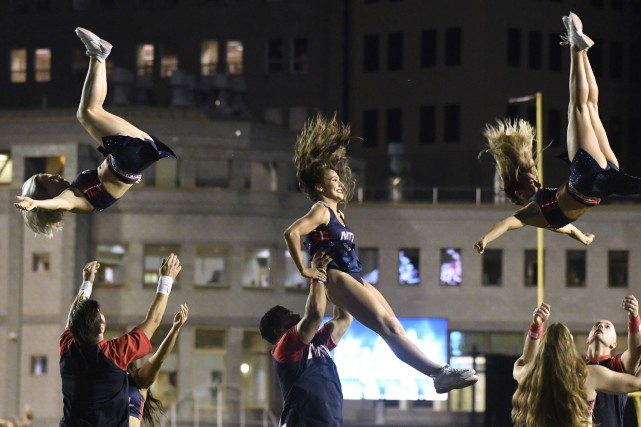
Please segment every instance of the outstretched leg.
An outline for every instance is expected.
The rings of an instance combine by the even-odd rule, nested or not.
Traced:
[[[75,32],[87,48],[87,54],[90,58],[88,72],[84,84],[77,116],[79,121],[96,142],[102,145],[102,137],[116,135],[124,135],[144,139],[151,139],[148,134],[140,130],[125,120],[104,110],[103,105],[107,92],[107,81],[105,61],[111,49],[111,45],[85,29],[79,28]]]

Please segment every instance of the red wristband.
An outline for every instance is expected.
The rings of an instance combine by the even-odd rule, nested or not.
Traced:
[[[633,317],[628,317],[628,331],[631,333],[640,333],[641,331],[641,318],[638,314],[636,317],[632,318]]]
[[[312,285],[317,284],[323,285],[326,283],[322,281],[317,279],[311,279],[311,283]]]
[[[529,328],[527,335],[530,339],[536,340],[540,338],[542,334],[543,328],[543,324],[538,325],[534,323],[532,323]]]

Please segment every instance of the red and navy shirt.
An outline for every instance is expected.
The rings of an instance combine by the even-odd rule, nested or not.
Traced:
[[[607,427],[623,427],[625,408],[627,400],[627,394],[615,395],[597,392],[593,414],[593,418],[595,425]],[[614,372],[627,373],[621,359],[622,353],[612,357],[608,357],[602,360],[590,360],[586,358],[588,364],[605,366]]]
[[[60,337],[60,369],[62,381],[63,407],[63,417],[60,422],[61,427],[93,426],[100,427],[128,427],[129,422],[128,399],[129,401],[127,366],[132,362],[150,353],[152,349],[151,343],[143,331],[137,328],[118,338],[110,340],[103,340],[94,345],[82,347],[77,344],[67,327]]]
[[[342,390],[336,367],[330,353],[336,346],[332,340],[330,330],[324,325],[316,334],[308,345],[299,338],[297,324],[291,328],[281,337],[272,350],[273,359],[285,405],[279,422],[282,427],[338,427],[343,426],[342,404],[343,400]]]

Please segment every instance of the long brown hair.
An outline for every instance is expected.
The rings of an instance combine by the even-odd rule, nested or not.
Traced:
[[[312,201],[319,201],[319,196],[314,186],[323,181],[325,170],[332,169],[339,175],[346,191],[345,202],[351,197],[355,184],[349,164],[347,154],[347,147],[351,139],[349,126],[338,121],[335,114],[330,120],[318,112],[316,116],[307,121],[297,139],[295,145],[294,162],[300,189]]]
[[[530,123],[522,119],[514,120],[497,120],[496,127],[487,123],[483,134],[488,144],[487,148],[479,153],[479,157],[486,152],[492,155],[495,161],[496,167],[500,177],[503,190],[513,203],[520,204],[514,192],[522,187],[520,179],[521,175],[529,172],[537,174],[535,159],[533,152],[533,143],[536,132]]]
[[[584,385],[587,378],[587,369],[585,363],[576,350],[569,330],[562,323],[552,323],[544,333],[535,355],[517,388],[512,400],[513,408],[511,415],[515,427],[580,427],[589,425],[587,395],[584,389]]]

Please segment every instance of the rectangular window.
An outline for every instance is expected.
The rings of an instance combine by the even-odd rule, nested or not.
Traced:
[[[285,288],[304,289],[308,289],[309,279],[302,276],[294,263],[288,250],[284,250],[285,260]],[[301,247],[301,253],[303,257],[303,265],[310,265],[309,253],[306,249]]]
[[[610,76],[613,79],[619,79],[623,77],[623,62],[624,50],[623,43],[614,41],[610,43],[610,52],[609,56],[610,62],[609,66]]]
[[[532,250],[524,250],[524,286],[529,287],[536,287],[538,279],[538,267],[537,250],[536,249]]]
[[[219,54],[218,50],[219,48],[217,40],[206,40],[201,43],[201,53],[200,57],[201,69],[201,76],[211,76],[215,75],[218,70]]]
[[[64,176],[64,167],[66,160],[66,156],[53,156],[49,157],[25,157],[24,166],[24,176],[23,180],[33,175],[40,173],[45,173]]]
[[[498,249],[486,249],[482,255],[482,286],[502,286],[502,250]]]
[[[362,264],[362,268],[361,277],[368,282],[373,285],[377,285],[379,282],[379,252],[378,248],[359,248],[358,252],[359,258]]]
[[[141,44],[137,46],[137,76],[153,76],[154,58],[154,48],[153,44]]]
[[[226,349],[226,330],[206,329],[201,329],[199,328],[195,330],[195,340],[194,347],[197,349],[218,349],[222,350]]]
[[[168,78],[172,77],[174,73],[178,70],[179,66],[179,62],[178,55],[166,49],[165,50],[161,58],[161,78]]]
[[[547,139],[550,144],[554,147],[560,146],[565,137],[565,129],[562,128],[562,118],[563,114],[561,110],[555,109],[548,109],[547,133],[548,137]]]
[[[437,34],[436,30],[424,30],[421,34],[421,67],[428,68],[435,67],[437,62]]]
[[[608,253],[608,287],[623,288],[628,287],[628,250],[610,250]]]
[[[370,110],[363,110],[363,128],[362,132],[363,138],[363,147],[374,147],[378,145],[378,110],[372,109]]]
[[[47,374],[48,370],[48,359],[46,355],[32,355],[31,358],[31,374],[35,376],[39,376]]]
[[[439,282],[441,286],[457,286],[462,284],[462,269],[461,252],[460,248],[441,248],[440,265],[440,269]]]
[[[216,286],[224,286],[229,284],[227,276],[227,264],[228,252],[227,248],[222,247],[204,246],[199,246],[196,250],[196,257],[194,261],[194,281],[195,285]]]
[[[243,41],[228,41],[226,44],[226,66],[227,74],[232,75],[243,75],[244,53]]]
[[[586,287],[586,250],[566,250],[566,287]]]
[[[435,143],[436,137],[436,127],[435,123],[436,119],[436,111],[435,106],[421,106],[419,116],[419,142],[422,144],[431,144]]]
[[[172,253],[178,255],[180,247],[178,245],[170,244],[145,244],[143,250],[143,282],[145,286],[157,286],[159,278],[159,269],[162,263],[162,260],[167,257]],[[176,282],[172,285],[176,287]]]
[[[379,36],[375,34],[371,35],[365,35],[363,43],[363,70],[365,73],[370,72],[375,72],[379,70]]]
[[[100,264],[100,269],[98,270],[96,279],[98,283],[114,285],[120,285],[125,283],[126,277],[127,253],[127,246],[116,244],[99,244],[96,249],[96,259]]]
[[[444,112],[444,142],[458,142],[460,139],[460,105],[456,104],[445,105]]]
[[[0,151],[0,185],[5,184],[11,184],[13,171],[13,163],[9,151],[4,152]]]
[[[392,108],[387,110],[386,116],[387,120],[387,128],[386,141],[387,143],[398,142],[402,142],[402,110],[399,108]]]
[[[47,82],[51,81],[51,50],[47,48],[39,48],[34,51],[35,77],[35,82]]]
[[[510,66],[517,67],[521,65],[521,30],[519,29],[509,28],[507,34],[507,65]]]
[[[305,73],[309,72],[309,53],[308,38],[295,38],[292,40],[291,55],[292,53],[291,64],[291,73]]]
[[[403,68],[403,45],[404,47],[403,38],[403,33],[392,33],[388,35],[388,70],[399,70]]]
[[[270,275],[271,267],[271,250],[266,247],[261,248],[246,248],[244,256],[242,274],[242,282],[244,287],[261,288],[267,288],[271,287],[271,279]]]
[[[549,35],[548,44],[548,49],[549,71],[562,71],[563,57],[563,47],[559,43],[559,36],[556,32]]]
[[[542,33],[537,31],[530,31],[528,35],[528,67],[531,69],[540,69],[542,64]]]
[[[419,266],[420,250],[416,248],[401,248],[399,251],[399,265],[398,269],[399,277],[399,285],[416,285],[420,284],[420,268]]]
[[[449,66],[460,65],[461,61],[462,52],[461,51],[462,47],[461,46],[462,42],[461,29],[459,28],[451,28],[446,30],[445,35],[445,65]]]
[[[266,71],[269,73],[275,72],[279,72],[283,71],[283,59],[284,55],[283,50],[283,43],[281,39],[268,39],[266,43]]]
[[[32,271],[37,272],[46,272],[50,270],[50,253],[46,252],[40,253],[34,253],[32,257]]]
[[[11,75],[10,79],[11,83],[25,83],[27,80],[27,49],[11,49]]]

